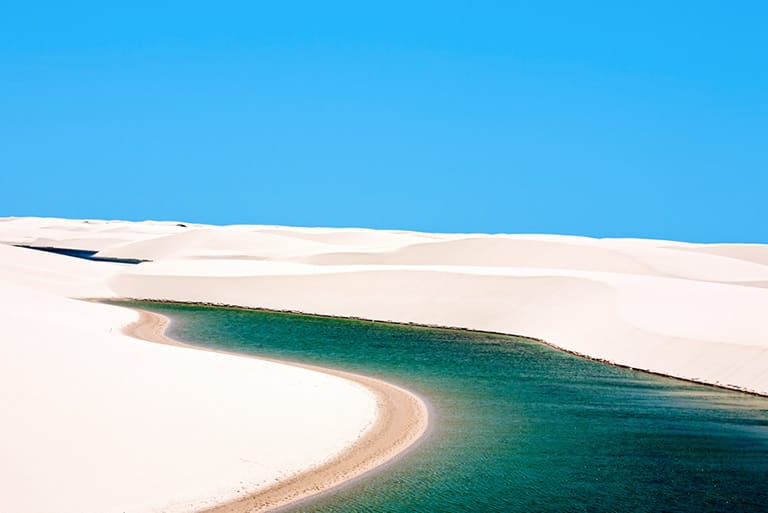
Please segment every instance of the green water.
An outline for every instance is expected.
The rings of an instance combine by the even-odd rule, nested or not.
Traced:
[[[344,369],[376,376],[402,385],[426,398],[433,410],[433,433],[424,443],[395,464],[341,490],[290,510],[305,512],[615,512],[768,512],[768,399],[648,375],[584,360],[526,340],[494,335],[232,309],[142,303],[143,307],[172,317],[171,336],[196,344]]]

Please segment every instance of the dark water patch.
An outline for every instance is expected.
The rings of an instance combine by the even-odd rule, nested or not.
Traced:
[[[363,481],[290,510],[306,512],[413,512],[496,511],[653,512],[766,511],[768,496],[768,399],[613,367],[582,359],[528,340],[498,335],[289,314],[172,304],[139,303],[141,307],[172,317],[171,336],[199,345],[333,367],[377,376],[403,385],[426,398],[433,408],[433,435],[405,459]]]
[[[136,264],[150,261],[141,259],[119,258],[101,257],[95,256],[99,251],[71,248],[49,247],[22,245],[14,245],[17,247],[53,253],[56,254],[95,261],[131,264]]]

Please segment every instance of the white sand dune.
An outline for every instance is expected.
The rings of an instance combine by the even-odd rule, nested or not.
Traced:
[[[415,232],[263,226],[219,227],[170,223],[84,222],[52,219],[11,219],[0,223],[0,240],[15,243],[48,240],[67,248],[98,249],[103,256],[154,260],[134,266],[89,263],[52,255],[33,256],[13,247],[3,251],[0,277],[17,287],[3,293],[10,332],[3,339],[13,352],[20,340],[32,344],[23,327],[36,314],[40,319],[37,355],[53,347],[63,359],[71,348],[110,368],[127,372],[112,352],[96,344],[133,351],[153,369],[149,387],[160,387],[164,365],[191,381],[197,365],[208,365],[208,360],[186,363],[180,354],[145,348],[107,330],[127,321],[122,311],[64,300],[62,296],[116,296],[216,303],[458,327],[530,336],[577,353],[631,367],[768,395],[768,246],[752,244],[708,245],[634,239],[593,239],[584,237],[539,235],[428,234]],[[340,399],[352,405],[343,421],[347,430],[303,462],[316,461],[351,440],[371,420],[371,406],[358,389],[334,381]],[[282,395],[283,407],[298,407],[308,398],[302,390]],[[88,396],[74,390],[67,396],[70,406],[90,408]],[[257,389],[288,375],[276,370],[262,381],[247,384]],[[28,305],[24,324],[14,316],[15,302]],[[36,359],[29,355],[20,368],[34,369]],[[84,347],[69,344],[82,329]],[[289,414],[270,420],[270,426],[289,421]],[[140,411],[130,397],[119,398],[132,406],[126,411]],[[302,383],[311,384],[316,377],[302,374]],[[13,379],[46,382],[24,377],[17,370]],[[224,490],[229,474],[214,484]],[[217,391],[222,393],[234,383],[226,380]],[[264,415],[277,405],[263,404]],[[168,460],[182,456],[169,449]],[[96,373],[92,384],[106,378]],[[222,415],[243,415],[227,409]],[[163,400],[176,401],[169,391]],[[191,382],[188,393],[199,392]],[[16,407],[33,399],[26,397]]]
[[[333,249],[326,244],[280,235],[267,234],[228,227],[220,228],[201,228],[186,230],[185,232],[153,239],[118,245],[103,249],[97,254],[102,257],[137,258],[148,260],[158,260],[172,258],[226,258],[275,259],[288,258],[316,252],[329,251]]]
[[[105,277],[123,266],[77,259],[0,245],[0,407],[3,417],[0,440],[0,511],[12,513],[129,513],[194,511],[233,499],[333,458],[362,436],[376,417],[376,401],[369,391],[345,379],[280,364],[136,341],[121,334],[121,327],[138,317],[130,310],[70,299],[66,296],[107,296]]]
[[[179,226],[185,223],[147,221],[139,223],[123,221],[77,220],[42,218],[6,218],[0,229],[0,243],[17,244],[41,247],[59,247],[90,250],[98,250],[120,244],[159,237],[167,234],[183,233],[187,227],[193,227],[197,225]]]
[[[753,262],[763,265],[768,265],[768,245],[754,244],[711,244],[709,245],[691,245],[680,249],[688,251],[721,256],[726,257]]]

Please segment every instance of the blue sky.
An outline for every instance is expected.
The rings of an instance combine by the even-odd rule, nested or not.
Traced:
[[[768,5],[764,2],[561,2],[544,0],[535,2],[208,2],[51,3],[23,2],[4,6],[0,21],[0,216],[33,215],[86,218],[165,219],[221,224],[240,223],[370,227],[456,232],[524,232],[664,238],[697,241],[768,241]]]

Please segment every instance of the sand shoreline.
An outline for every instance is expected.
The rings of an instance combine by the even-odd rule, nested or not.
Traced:
[[[272,313],[279,313],[301,315],[316,317],[352,320],[395,325],[469,332],[518,338],[533,341],[562,352],[591,361],[615,367],[689,383],[761,397],[768,397],[768,394],[745,388],[682,377],[623,364],[571,350],[552,343],[540,338],[525,335],[495,331],[473,329],[456,326],[410,322],[403,322],[365,318],[356,316],[349,316],[320,314],[295,310],[286,310],[252,307],[230,304],[223,304],[204,302],[165,300],[156,300],[125,298],[118,298],[107,300],[118,302],[125,301],[146,302],[223,308]],[[93,301],[105,301],[96,297]]]
[[[373,393],[377,402],[377,416],[375,422],[362,437],[340,454],[320,466],[307,470],[269,487],[220,505],[200,510],[200,513],[250,513],[275,510],[333,490],[389,463],[404,454],[426,435],[429,422],[428,406],[420,397],[399,387],[380,380],[352,373],[310,365],[213,349],[180,342],[164,335],[170,321],[167,317],[137,308],[129,307],[139,313],[139,319],[125,327],[122,332],[132,337],[152,342],[218,353],[231,354],[293,366],[324,373],[350,380],[363,386]]]

